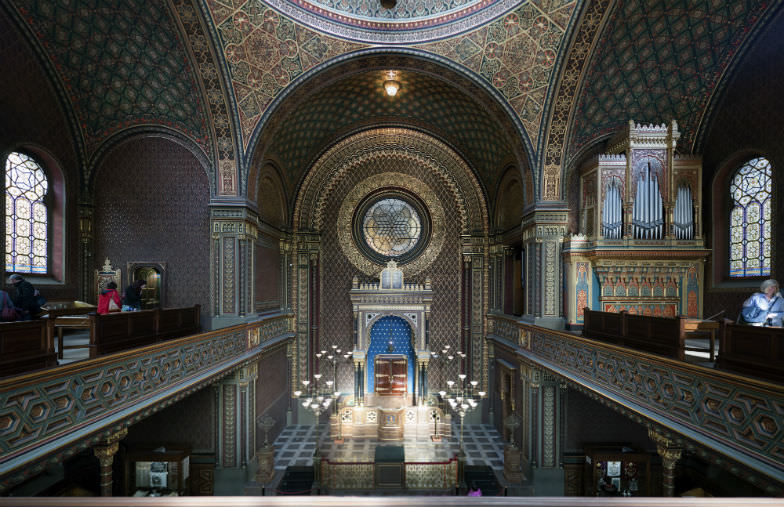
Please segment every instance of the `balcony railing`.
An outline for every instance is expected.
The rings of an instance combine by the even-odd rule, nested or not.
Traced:
[[[225,328],[122,352],[0,380],[0,477],[5,478],[10,472],[22,470],[32,475],[41,471],[30,465],[45,457],[65,458],[122,427],[142,419],[258,358],[265,350],[293,336],[291,314],[277,314],[255,322]],[[0,478],[0,488],[5,486]]]
[[[621,405],[630,411],[653,421],[708,449],[728,457],[780,483],[784,480],[784,385],[767,382],[605,343],[566,333],[520,323],[506,316],[489,315],[489,338],[513,350],[519,357],[553,372],[583,388]]]

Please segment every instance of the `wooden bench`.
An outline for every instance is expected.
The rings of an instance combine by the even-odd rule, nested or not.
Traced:
[[[0,323],[0,376],[8,376],[23,373],[34,370],[56,366],[57,362],[53,342],[48,338],[46,320],[34,320],[32,321],[24,321]]]
[[[675,318],[635,315],[624,312],[615,313],[596,311],[584,308],[584,321],[583,336],[643,351],[657,354],[685,361],[686,317],[680,316]]]
[[[720,345],[716,368],[774,381],[784,383],[784,328],[776,327],[761,327],[736,324],[726,320],[721,323],[719,331]]]
[[[200,304],[192,307],[144,310],[133,312],[118,312],[100,315],[96,314],[89,314],[90,346],[90,358],[151,344],[160,341],[199,333],[201,329],[200,322]]]

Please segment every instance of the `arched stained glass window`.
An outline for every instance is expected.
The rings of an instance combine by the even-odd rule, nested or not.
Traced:
[[[31,157],[23,153],[11,152],[6,161],[6,271],[20,273],[47,273],[48,221],[47,208],[44,201],[48,188],[48,182],[42,167]]]
[[[737,170],[731,181],[730,192],[733,202],[730,217],[730,277],[770,276],[771,268],[771,214],[772,171],[769,161],[760,157],[748,161]]]

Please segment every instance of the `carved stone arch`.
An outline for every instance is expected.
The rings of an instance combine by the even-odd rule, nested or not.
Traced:
[[[288,207],[286,196],[285,185],[281,177],[278,167],[272,161],[267,161],[259,171],[256,195],[257,199],[256,203],[261,220],[272,226],[282,229],[287,225],[288,219],[287,213]]]
[[[296,200],[292,225],[295,230],[318,232],[323,208],[332,189],[343,176],[365,163],[380,159],[391,157],[413,164],[421,164],[441,179],[454,195],[461,214],[461,228],[464,233],[482,231],[486,234],[489,224],[487,205],[482,187],[468,164],[444,143],[429,135],[413,130],[401,128],[381,128],[361,132],[345,139],[328,150],[316,161],[303,182]]]

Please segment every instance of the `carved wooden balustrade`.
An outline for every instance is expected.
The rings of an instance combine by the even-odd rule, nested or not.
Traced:
[[[18,475],[33,476],[43,471],[48,463],[61,460],[95,444],[114,432],[154,413],[257,359],[264,351],[293,337],[291,314],[276,314],[257,321],[167,341],[144,347],[0,380],[0,491],[19,481]]]
[[[782,494],[784,487],[784,385],[745,377],[570,334],[521,323],[502,315],[489,315],[489,338],[498,346],[513,351],[521,361],[550,371],[569,381],[573,387],[610,402],[612,406],[642,423],[662,429],[681,445],[709,459],[721,455],[747,478],[773,494]]]

